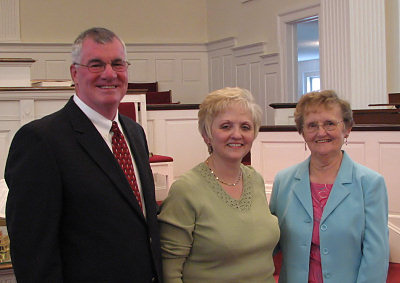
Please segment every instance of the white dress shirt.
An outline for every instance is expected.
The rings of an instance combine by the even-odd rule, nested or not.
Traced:
[[[106,118],[97,112],[86,104],[75,94],[72,98],[77,105],[84,113],[90,120],[94,125],[112,152],[112,138],[113,134],[111,131],[112,121]],[[130,148],[129,140],[126,137],[125,139],[128,145],[128,148],[131,154],[132,159],[132,163],[134,167],[134,170],[142,202],[144,216],[145,214],[145,203],[142,191],[142,188],[140,178],[133,154]],[[118,109],[116,115],[114,119],[125,136],[124,130],[117,118],[118,116]]]

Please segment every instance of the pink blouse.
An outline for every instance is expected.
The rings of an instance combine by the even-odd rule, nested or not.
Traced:
[[[320,222],[323,212],[323,210],[327,202],[330,193],[333,186],[333,184],[323,184],[311,183],[311,193],[313,205],[313,214],[314,220],[311,247],[310,253],[309,274],[309,283],[323,283],[322,271],[321,264],[320,247],[319,230]]]

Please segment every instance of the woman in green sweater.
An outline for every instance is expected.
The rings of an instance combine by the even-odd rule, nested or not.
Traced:
[[[225,88],[210,93],[201,105],[199,112],[199,130],[210,152],[210,157],[180,177],[172,186],[169,194],[163,203],[159,217],[163,260],[164,278],[165,283],[176,282],[261,282],[273,283],[274,266],[272,252],[279,238],[278,220],[270,213],[265,193],[264,179],[251,167],[241,164],[242,159],[249,151],[258,132],[261,121],[261,111],[249,91],[238,88]]]

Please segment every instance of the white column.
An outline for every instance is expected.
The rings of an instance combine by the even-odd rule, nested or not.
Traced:
[[[321,0],[320,37],[321,82],[323,89],[335,89],[339,96],[349,101],[353,109],[363,109],[368,108],[368,104],[375,103],[387,103],[388,99],[387,91],[386,72],[385,14],[385,3],[381,0]]]
[[[387,85],[388,93],[396,93],[400,92],[400,36],[400,0],[385,0],[386,8],[386,31],[387,41],[386,39],[387,47]]]
[[[19,21],[20,23],[19,12],[19,0],[0,0],[0,42],[20,42],[20,26]]]

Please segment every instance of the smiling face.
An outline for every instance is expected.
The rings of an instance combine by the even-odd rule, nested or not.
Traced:
[[[230,162],[241,162],[242,159],[250,150],[255,137],[254,124],[251,113],[242,106],[236,103],[237,104],[232,104],[226,108],[226,110],[218,114],[214,119],[211,125],[211,138],[210,138],[203,134],[204,141],[212,146],[213,150],[212,154],[214,158]]]
[[[108,64],[103,72],[95,73],[90,72],[87,67],[72,64],[70,68],[71,76],[75,84],[76,93],[80,99],[93,109],[107,118],[112,120],[115,116],[119,103],[126,93],[128,82],[128,76],[127,71],[117,72],[112,69],[110,64],[113,62],[126,61],[123,45],[116,37],[110,42],[103,44],[97,43],[90,38],[86,38],[83,42],[81,51],[80,62],[74,62],[80,64],[87,65],[94,62],[103,62]]]
[[[311,152],[312,156],[316,157],[329,156],[333,156],[340,153],[345,138],[347,138],[352,128],[346,129],[343,121],[342,112],[339,105],[333,105],[332,107],[328,108],[321,106],[307,113],[304,118],[304,124],[303,137]],[[338,126],[335,129],[330,131],[325,130],[322,126],[324,124],[334,124]],[[310,125],[314,125],[319,123],[319,126],[315,132],[309,132],[306,128]]]

